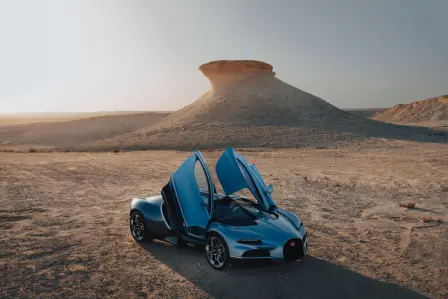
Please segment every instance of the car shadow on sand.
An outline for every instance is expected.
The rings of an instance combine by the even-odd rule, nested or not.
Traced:
[[[150,254],[204,291],[210,296],[216,298],[344,298],[349,299],[368,298],[404,298],[408,299],[417,298],[429,298],[400,286],[375,280],[326,261],[310,256],[301,261],[287,263],[282,261],[232,261],[231,265],[223,271],[215,271],[208,265],[203,250],[187,248],[181,249],[163,242],[155,241],[142,244],[142,247]]]

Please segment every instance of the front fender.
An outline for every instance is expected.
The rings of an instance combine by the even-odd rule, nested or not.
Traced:
[[[292,222],[297,229],[300,233],[302,237],[303,237],[306,231],[300,218],[294,214],[286,210],[285,210],[278,208],[277,211],[279,213],[285,217]]]
[[[260,233],[253,231],[249,231],[242,227],[229,226],[224,224],[216,223],[212,223],[209,228],[209,233],[214,232],[221,235],[227,243],[230,257],[235,258],[241,258],[246,251],[258,249],[264,249],[270,251],[272,255],[271,258],[281,258],[283,257],[281,249],[287,238],[285,234],[285,236],[270,238]],[[263,242],[260,244],[248,244],[237,242],[245,240],[254,241],[259,240]]]

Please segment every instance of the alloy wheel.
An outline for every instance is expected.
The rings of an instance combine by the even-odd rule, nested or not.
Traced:
[[[214,268],[219,269],[223,268],[227,261],[227,255],[225,246],[223,242],[219,238],[215,236],[211,236],[207,241],[206,246],[206,252],[207,258],[209,262]]]
[[[130,223],[130,227],[131,233],[136,240],[140,242],[141,241],[144,239],[145,233],[144,223],[142,217],[137,213],[133,213],[131,216]]]

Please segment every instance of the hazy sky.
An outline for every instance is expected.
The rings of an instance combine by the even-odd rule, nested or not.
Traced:
[[[341,108],[381,107],[423,99],[448,93],[448,0],[353,0],[265,1],[257,0],[213,1],[87,0],[0,0],[0,112],[140,110],[176,110],[192,102],[209,89],[209,82],[198,70],[199,64],[218,59],[256,59],[272,64],[278,78],[301,89],[316,95]]]

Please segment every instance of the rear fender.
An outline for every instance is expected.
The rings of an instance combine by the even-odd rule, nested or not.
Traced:
[[[161,196],[156,196],[149,198],[135,198],[132,200],[130,212],[132,215],[132,212],[137,211],[143,215],[146,227],[152,234],[159,235],[166,235],[170,234],[170,230],[165,219],[163,215],[162,206],[163,201]]]

